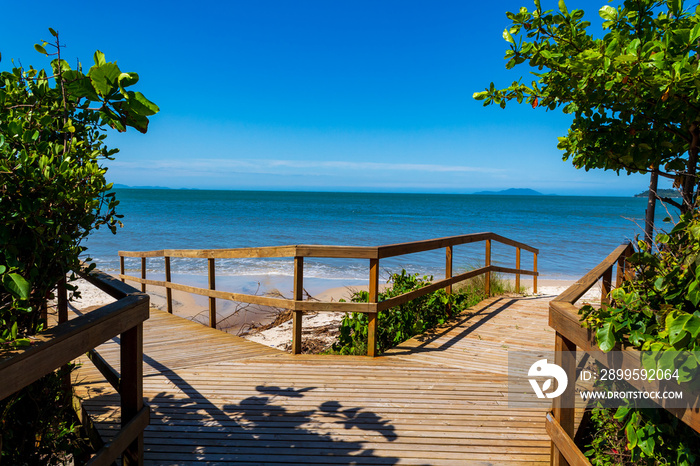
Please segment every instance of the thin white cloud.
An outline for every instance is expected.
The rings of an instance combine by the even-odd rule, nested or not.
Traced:
[[[109,167],[133,170],[137,169],[152,170],[165,170],[184,171],[192,173],[203,173],[229,171],[267,174],[284,172],[290,174],[289,169],[319,170],[326,169],[331,170],[388,171],[429,172],[477,173],[500,173],[506,171],[502,169],[459,165],[370,162],[335,161],[293,160],[267,159],[193,159],[188,161],[176,160],[155,160],[147,162],[138,162],[116,161],[109,163]]]

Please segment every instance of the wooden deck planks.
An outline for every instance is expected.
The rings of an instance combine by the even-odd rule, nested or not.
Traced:
[[[507,356],[509,350],[553,349],[554,333],[547,325],[549,298],[498,298],[483,301],[455,324],[409,341],[378,358],[331,356],[291,355],[152,309],[151,319],[144,324],[144,395],[152,410],[151,424],[145,432],[146,462],[152,464],[187,464],[195,462],[250,464],[549,464],[550,442],[545,430],[543,409],[509,407],[505,395],[507,387]],[[119,424],[119,397],[88,361],[78,372],[76,389],[104,438],[108,440]],[[118,346],[112,341],[98,350],[112,365],[118,360]]]

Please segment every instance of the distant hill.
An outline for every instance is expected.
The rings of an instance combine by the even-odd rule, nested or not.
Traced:
[[[132,186],[121,184],[115,184],[114,183],[113,188],[130,189],[172,189],[167,187],[153,186]]]
[[[526,196],[543,196],[543,194],[537,191],[531,189],[525,188],[511,188],[506,190],[496,191],[484,191],[473,193],[479,195],[503,195]]]
[[[659,197],[674,198],[682,198],[681,194],[678,190],[674,189],[658,189],[656,192]],[[635,194],[634,197],[639,198],[647,198],[649,194],[648,190],[641,193]]]

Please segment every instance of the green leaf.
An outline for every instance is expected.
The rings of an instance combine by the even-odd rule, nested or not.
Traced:
[[[106,63],[105,56],[101,51],[97,50],[94,54],[94,59],[95,65],[99,67],[100,66],[104,65]]]
[[[678,311],[669,314],[666,318],[666,326],[669,337],[669,342],[674,345],[682,340],[686,337],[686,331],[694,339],[700,332],[700,319],[691,314]]]
[[[11,273],[3,276],[3,284],[8,291],[20,299],[28,299],[30,295],[30,284],[20,275],[16,273]]]
[[[617,19],[617,15],[618,13],[616,9],[608,5],[604,5],[606,6],[601,7],[599,11],[599,16],[603,19],[607,21],[616,21]]]
[[[0,265],[0,274],[4,274],[7,269],[7,267],[3,265]]]
[[[660,277],[656,279],[654,283],[654,288],[658,291],[663,291],[664,287],[664,277]]]
[[[565,4],[564,0],[559,0],[558,5],[560,11],[563,15],[568,16],[568,10]]]
[[[624,55],[620,55],[616,57],[615,58],[615,62],[620,63],[628,63],[636,61],[639,58],[635,55],[631,54],[626,54]]]
[[[665,234],[658,234],[655,239],[657,243],[668,243],[669,241],[669,236]]]
[[[653,437],[649,436],[643,439],[637,438],[637,444],[642,451],[648,456],[653,456],[655,445],[655,441]]]
[[[695,25],[691,31],[690,35],[690,39],[689,41],[691,44],[695,42],[700,36],[700,23],[699,23]]]
[[[635,429],[632,423],[628,423],[625,429],[626,435],[628,440],[628,444],[627,446],[630,450],[636,447],[637,443],[637,434]]]
[[[515,43],[515,42],[511,34],[507,28],[503,30],[503,38],[508,42],[514,45]]]
[[[121,87],[127,87],[137,83],[139,80],[139,75],[136,73],[121,73],[118,78],[118,82]]]
[[[636,346],[640,346],[645,340],[645,335],[642,331],[638,330],[633,330],[630,334],[629,340]]]
[[[98,93],[104,97],[110,94],[116,90],[118,85],[118,78],[121,73],[116,64],[112,63],[103,63],[102,65],[90,67],[91,68],[88,74],[93,86]]]
[[[686,298],[693,304],[696,308],[700,302],[700,288],[698,279],[694,280],[688,288],[688,292]]]
[[[34,44],[34,47],[36,51],[42,54],[47,55],[48,55],[44,47],[39,44]]]
[[[53,28],[49,27],[48,29],[52,36],[57,37],[58,35],[58,34]]]
[[[129,91],[127,93],[127,99],[131,108],[140,115],[145,116],[150,116],[155,114],[159,112],[159,107],[152,102],[147,99],[142,93]]]
[[[597,330],[596,335],[597,344],[603,352],[607,352],[613,349],[615,345],[615,339],[613,327],[613,322],[606,322]]]
[[[613,414],[614,419],[615,419],[619,421],[625,420],[624,419],[630,411],[630,408],[623,406],[619,406],[621,407],[618,407],[614,415]]]

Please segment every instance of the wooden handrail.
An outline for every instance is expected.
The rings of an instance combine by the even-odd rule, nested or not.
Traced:
[[[592,330],[582,328],[578,314],[578,309],[573,305],[602,277],[604,282],[601,292],[601,303],[607,303],[610,290],[610,279],[614,265],[625,268],[626,263],[624,259],[633,253],[632,244],[626,243],[618,247],[602,261],[556,298],[550,302],[549,326],[555,329],[555,363],[565,371],[569,380],[576,381],[576,368],[575,355],[577,346],[587,351],[597,348]],[[583,455],[573,442],[575,417],[575,408],[566,406],[575,406],[574,383],[570,383],[562,395],[553,400],[551,417],[547,424],[548,432],[552,440],[551,461],[552,465],[583,464],[578,461]],[[624,276],[625,272],[617,274],[618,278]]]
[[[355,246],[319,245],[294,245],[248,248],[218,249],[168,249],[148,251],[118,251],[119,256],[124,257],[146,258],[163,257],[196,258],[219,258],[223,259],[238,258],[307,257],[332,258],[379,259],[421,252],[491,239],[498,242],[539,254],[538,249],[491,232],[460,235],[419,241],[386,245],[374,247]]]
[[[108,275],[97,271],[88,272],[84,267],[76,273],[118,300],[83,315],[64,321],[34,337],[33,345],[12,352],[10,356],[0,360],[0,399],[7,397],[60,367],[88,352],[93,352],[97,346],[121,334],[121,374],[118,374],[94,352],[93,357],[99,370],[108,374],[107,380],[116,385],[121,396],[122,427],[113,441],[92,458],[89,464],[111,464],[121,454],[124,464],[143,464],[143,431],[148,423],[150,409],[143,403],[142,388],[142,324],[148,318],[150,297]],[[65,280],[59,283],[58,296],[65,293]]]
[[[452,285],[481,274],[486,274],[485,291],[489,296],[490,272],[512,273],[516,275],[516,281],[519,286],[520,274],[533,276],[533,291],[537,293],[537,261],[538,249],[490,232],[485,232],[379,246],[291,245],[286,246],[226,249],[168,249],[149,251],[119,251],[120,261],[120,279],[140,283],[144,290],[147,284],[166,288],[167,310],[172,313],[172,289],[209,297],[209,325],[216,328],[216,314],[215,299],[223,299],[252,304],[294,310],[292,349],[295,355],[301,351],[300,339],[303,312],[313,311],[350,312],[361,312],[369,314],[368,345],[368,354],[375,355],[377,313],[442,288],[450,294]],[[214,289],[214,259],[235,258],[266,258],[271,257],[294,257],[294,299],[286,299],[221,291]],[[326,258],[369,259],[370,303],[311,302],[302,300],[303,282],[303,263],[305,257]],[[446,250],[445,278],[420,289],[412,291],[382,302],[378,298],[379,259],[433,250],[442,248]],[[209,260],[209,289],[178,284],[171,282],[171,257],[186,258],[205,258]],[[453,246],[472,243],[486,241],[486,262],[485,267],[455,276],[451,275]],[[491,265],[491,240],[516,248],[516,269]],[[156,257],[165,257],[165,281],[146,279],[145,259]],[[124,257],[141,258],[141,278],[125,274]],[[533,252],[533,270],[520,269],[520,250]]]
[[[491,267],[483,267],[449,278],[436,281],[430,284],[412,291],[391,298],[384,301],[379,302],[377,307],[378,311],[383,311],[406,303],[412,300],[430,293],[454,284],[485,273],[493,269]]]
[[[625,254],[629,255],[631,252],[631,244],[627,243],[619,246],[605,258],[602,262],[592,269],[568,288],[561,294],[552,301],[567,302],[572,304],[582,297],[606,272],[619,262],[619,259],[625,257]]]

